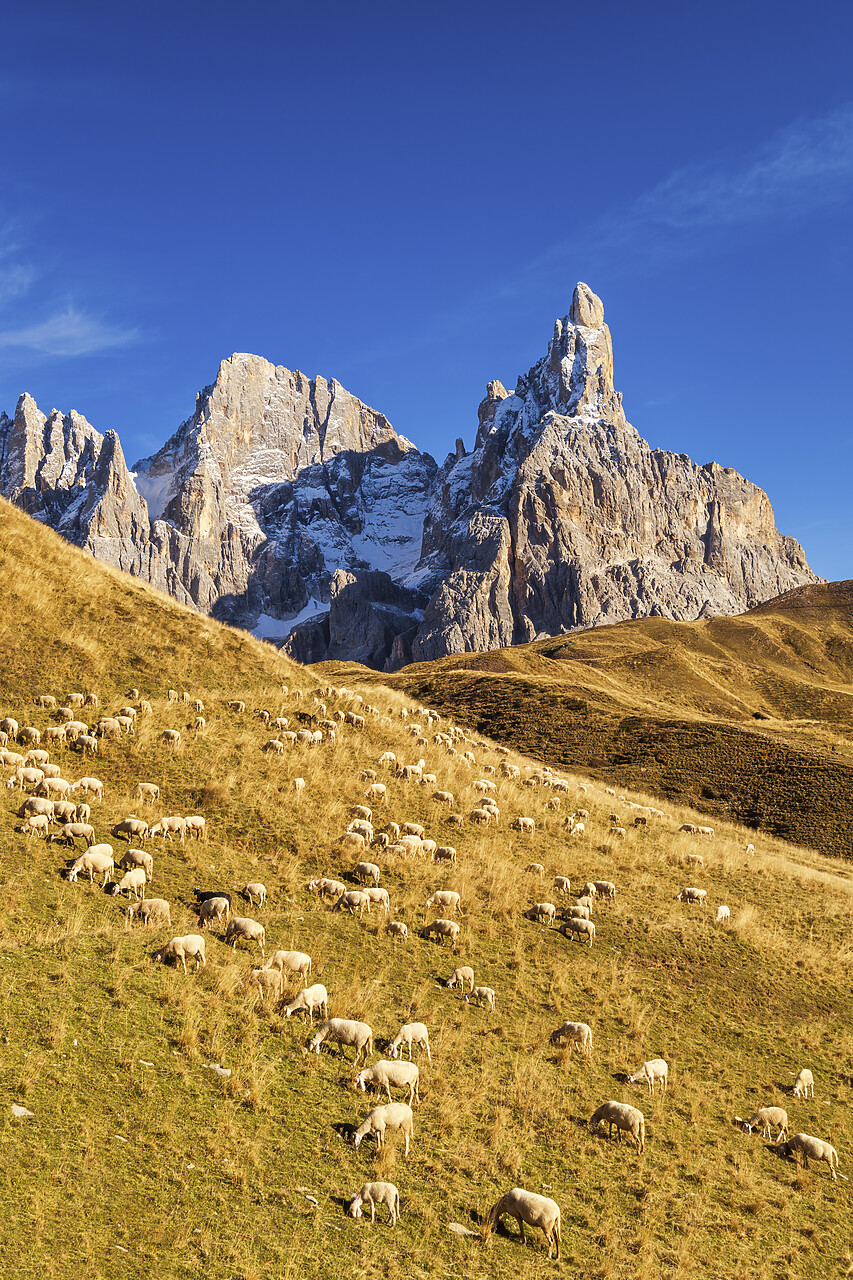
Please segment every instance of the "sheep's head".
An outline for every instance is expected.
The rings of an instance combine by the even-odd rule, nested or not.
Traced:
[[[348,1215],[355,1219],[360,1219],[362,1216],[362,1212],[361,1203],[358,1197],[356,1197],[350,1204],[348,1210]]]

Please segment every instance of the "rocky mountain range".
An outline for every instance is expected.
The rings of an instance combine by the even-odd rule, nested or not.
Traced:
[[[282,644],[300,662],[347,658],[389,671],[415,660],[499,647],[608,622],[653,615],[682,619],[736,613],[815,579],[796,540],[778,534],[768,496],[734,471],[651,448],[626,421],[613,381],[612,345],[601,302],[584,283],[577,285],[568,316],[557,320],[547,354],[508,392],[498,381],[488,384],[472,453],[460,441],[441,467],[334,380],[310,379],[253,355],[237,354],[222,362],[216,381],[198,394],[195,411],[156,454],[128,468],[116,433],[99,434],[80,414],[41,413],[29,395],[21,396],[13,418],[0,414],[0,493],[98,558],[141,578],[187,604]]]

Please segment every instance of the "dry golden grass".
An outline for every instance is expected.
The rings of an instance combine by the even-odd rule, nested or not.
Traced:
[[[844,865],[716,821],[716,839],[703,843],[676,830],[694,811],[665,801],[666,818],[612,839],[610,813],[629,823],[633,804],[657,801],[572,775],[558,815],[545,809],[550,793],[495,778],[501,826],[453,830],[427,788],[387,775],[376,762],[387,746],[404,762],[421,756],[464,815],[476,805],[472,782],[501,758],[476,736],[474,769],[433,743],[417,749],[398,713],[408,699],[398,690],[361,689],[380,709],[361,733],[341,726],[335,744],[268,758],[259,749],[269,734],[253,709],[311,716],[316,675],[103,569],[36,531],[53,550],[53,584],[17,582],[3,625],[17,636],[26,615],[30,649],[45,656],[34,671],[19,651],[2,678],[2,713],[49,724],[29,700],[37,693],[95,686],[108,710],[122,705],[132,683],[151,699],[155,715],[92,762],[58,751],[65,776],[95,773],[106,782],[104,803],[92,806],[98,838],[136,807],[136,782],[157,781],[162,801],[144,814],[202,813],[208,818],[208,840],[153,844],[155,893],[172,903],[171,931],[128,927],[118,904],[96,886],[64,880],[65,850],[16,835],[12,793],[0,809],[0,1063],[8,1097],[35,1110],[35,1120],[0,1124],[0,1182],[5,1196],[4,1275],[86,1277],[113,1273],[185,1277],[375,1275],[534,1276],[548,1266],[539,1234],[522,1250],[514,1226],[481,1239],[481,1219],[498,1195],[516,1183],[553,1196],[562,1205],[564,1265],[594,1276],[721,1275],[809,1276],[849,1266],[849,1186],[816,1168],[801,1172],[730,1122],[765,1101],[786,1105],[793,1126],[831,1138],[849,1168],[853,879]],[[357,1152],[344,1139],[371,1104],[352,1089],[352,1052],[303,1056],[310,1027],[256,1002],[245,981],[258,951],[226,948],[219,929],[208,931],[208,967],[189,975],[151,963],[167,936],[196,931],[192,886],[240,889],[257,878],[270,890],[266,907],[234,906],[265,924],[268,953],[279,947],[308,951],[330,996],[330,1014],[366,1019],[374,1029],[378,1057],[405,1020],[429,1025],[433,1065],[415,1050],[423,1078],[411,1155],[392,1137],[379,1153],[369,1140]],[[375,821],[415,821],[460,853],[456,867],[373,852],[410,942],[393,942],[375,911],[362,920],[332,911],[304,888],[309,877],[328,873],[346,881],[357,857],[341,853],[338,839],[366,787],[359,774],[374,767],[389,790]],[[595,907],[596,944],[589,950],[522,916],[532,901],[550,899],[554,874],[615,881],[616,902]],[[633,1102],[647,1117],[644,1156],[586,1130],[587,1117],[609,1096]],[[372,1177],[390,1177],[401,1189],[398,1230],[345,1218],[345,1200]],[[420,939],[428,893],[441,886],[463,894],[459,950]],[[466,1004],[442,984],[461,963],[498,993],[495,1013]],[[595,1036],[591,1060],[548,1044],[549,1033],[565,1020],[587,1021]],[[659,1054],[671,1064],[669,1093],[653,1099],[625,1075]],[[209,730],[193,739],[189,707],[165,700],[169,685],[202,696]],[[818,1081],[815,1101],[790,1098],[792,1074],[807,1063]],[[561,820],[579,806],[589,810],[584,840],[569,839]],[[674,901],[690,882],[709,889],[706,910]],[[164,727],[186,733],[177,754],[157,742]],[[518,814],[536,819],[533,838],[507,829]],[[731,907],[730,927],[713,926],[718,901]],[[328,714],[354,706],[353,697],[330,695]],[[48,634],[53,617],[68,629],[64,648]],[[8,574],[18,532],[0,542]],[[522,871],[530,860],[545,865],[544,880]],[[306,778],[305,799],[297,805],[291,781]],[[244,717],[225,709],[231,698],[246,699]],[[511,754],[525,775],[534,762]],[[476,1233],[456,1238],[451,1221]],[[699,850],[704,868],[684,865]]]

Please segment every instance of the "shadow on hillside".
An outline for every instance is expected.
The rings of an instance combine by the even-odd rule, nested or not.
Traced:
[[[353,1141],[354,1135],[358,1126],[356,1124],[348,1122],[340,1122],[332,1125],[332,1128],[343,1141],[351,1145]]]

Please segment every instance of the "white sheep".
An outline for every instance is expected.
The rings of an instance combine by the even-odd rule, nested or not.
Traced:
[[[449,846],[437,846],[433,853],[433,862],[436,863],[443,861],[447,861],[454,865],[457,863],[457,851],[455,847]]]
[[[661,1093],[666,1093],[668,1082],[668,1065],[665,1060],[659,1058],[646,1061],[639,1070],[628,1076],[627,1083],[632,1084],[643,1079],[647,1081],[650,1093],[654,1094],[656,1081],[661,1083]]]
[[[592,1132],[602,1123],[608,1123],[608,1137],[612,1139],[613,1126],[617,1128],[617,1141],[621,1142],[621,1132],[626,1132],[632,1137],[637,1147],[638,1154],[643,1152],[645,1140],[645,1126],[643,1114],[636,1107],[610,1099],[596,1110],[589,1121],[589,1128]]]
[[[204,840],[206,833],[206,819],[201,815],[191,815],[183,817],[185,831],[192,838],[198,840]]]
[[[264,968],[252,970],[246,981],[257,988],[255,1003],[264,1003],[267,997],[272,996],[273,1005],[281,999],[283,991],[283,978],[281,972]]]
[[[537,876],[541,878],[544,877],[545,869],[543,864],[536,862],[530,862],[524,869],[525,873]]]
[[[359,1220],[362,1216],[362,1205],[366,1203],[370,1205],[371,1223],[375,1222],[376,1207],[381,1204],[386,1204],[389,1209],[390,1217],[390,1226],[394,1227],[398,1221],[399,1209],[399,1192],[394,1184],[379,1181],[365,1183],[357,1194],[349,1203],[347,1213],[352,1217]]]
[[[715,923],[728,923],[730,920],[730,908],[724,904],[719,904],[716,909],[715,918]]]
[[[567,1022],[552,1032],[549,1038],[549,1043],[553,1045],[558,1044],[563,1040],[567,1040],[573,1048],[578,1048],[581,1053],[588,1058],[592,1054],[593,1040],[592,1031],[588,1024],[580,1022]]]
[[[603,899],[611,901],[615,901],[616,891],[615,884],[608,881],[598,880],[594,882],[594,886],[597,896]]]
[[[218,924],[227,923],[229,918],[231,908],[228,897],[217,895],[203,899],[199,904],[198,913],[198,927],[203,929],[214,919]]]
[[[794,1096],[801,1098],[814,1097],[814,1077],[812,1071],[807,1068],[801,1069],[794,1082],[793,1090]]]
[[[365,910],[370,914],[370,898],[364,890],[345,890],[340,896],[333,909],[336,911],[345,909],[352,915],[357,911],[360,919],[362,918]]]
[[[120,894],[127,891],[129,896],[132,891],[137,900],[145,897],[146,872],[144,867],[138,866],[126,871],[122,878],[115,886],[113,892]]]
[[[588,939],[591,949],[595,936],[595,924],[590,920],[573,918],[565,921],[560,927],[559,932],[568,939],[574,938],[580,941],[584,938]]]
[[[400,1130],[405,1138],[405,1155],[408,1155],[410,1142],[414,1135],[414,1119],[411,1107],[404,1103],[390,1103],[373,1109],[353,1134],[354,1145],[357,1149],[364,1137],[372,1135],[376,1137],[377,1149],[381,1149],[386,1131]]]
[[[713,827],[700,825],[696,827],[696,832],[698,835],[702,835],[711,840],[714,836],[714,831]]]
[[[393,921],[386,924],[386,932],[395,939],[399,939],[403,941],[408,941],[408,928],[405,922],[397,921]]]
[[[554,923],[556,916],[556,908],[554,904],[547,902],[536,902],[524,914],[529,919],[550,924]]]
[[[46,837],[49,829],[50,821],[49,817],[45,814],[31,814],[23,823],[20,827],[16,829],[19,833],[24,834],[26,838],[31,838],[33,834],[38,834],[42,838]]]
[[[347,892],[346,887],[343,883],[328,877],[323,877],[310,880],[306,886],[310,892],[317,893],[320,898],[337,901],[341,896]]]
[[[587,902],[579,902],[564,908],[560,912],[560,916],[562,920],[575,919],[591,920],[591,909]]]
[[[90,883],[93,883],[95,873],[104,873],[103,887],[112,880],[113,872],[115,866],[112,847],[108,844],[100,844],[89,847],[86,852],[74,861],[68,873],[69,882],[75,882],[81,872],[88,872]]]
[[[434,906],[438,906],[441,909],[451,909],[455,912],[461,912],[461,896],[459,892],[450,890],[435,890],[427,899],[425,905],[425,909],[429,909]]]
[[[566,876],[556,876],[552,886],[553,891],[567,897],[570,893],[571,885],[570,878]]]
[[[490,1230],[494,1230],[503,1215],[515,1216],[519,1226],[521,1242],[525,1243],[524,1225],[543,1229],[548,1246],[548,1258],[549,1260],[556,1245],[556,1260],[559,1260],[561,1237],[560,1233],[561,1217],[559,1206],[553,1199],[517,1187],[502,1196],[491,1208],[486,1221]]]
[[[375,885],[379,885],[380,875],[381,875],[379,866],[370,862],[362,861],[357,864],[353,870],[354,877],[361,882],[372,881]]]
[[[400,1056],[402,1046],[406,1046],[408,1050],[408,1057],[411,1061],[411,1052],[413,1043],[426,1051],[428,1060],[431,1064],[431,1055],[428,1031],[424,1023],[417,1022],[402,1025],[395,1038],[390,1043],[389,1048],[392,1058],[396,1058]]]
[[[250,882],[243,888],[243,895],[252,905],[257,898],[259,906],[263,907],[266,901],[267,895],[267,890],[263,883],[259,882]]]
[[[463,966],[456,969],[450,979],[446,981],[445,986],[449,989],[453,989],[459,985],[464,996],[466,982],[470,982],[470,988],[473,993],[474,986],[474,970],[469,966]]]
[[[765,1139],[772,1140],[772,1127],[778,1127],[777,1142],[788,1136],[788,1118],[787,1113],[783,1108],[772,1106],[759,1107],[748,1119],[743,1120],[739,1117],[735,1117],[735,1123],[742,1125],[750,1135],[755,1128],[760,1128]]]
[[[141,802],[154,803],[159,800],[160,790],[159,785],[149,782],[138,782],[136,789],[136,798]]]
[[[800,1132],[795,1134],[776,1148],[784,1156],[794,1155],[795,1161],[799,1162],[798,1156],[802,1156],[803,1165],[807,1170],[809,1158],[827,1163],[831,1179],[837,1180],[838,1157],[836,1149],[827,1141]]]
[[[171,959],[180,960],[185,974],[187,973],[186,959],[195,959],[197,971],[199,967],[206,966],[205,945],[204,937],[192,934],[174,938],[163,948],[154,955],[154,963],[162,963]]]
[[[165,730],[161,734],[159,740],[163,744],[172,747],[175,751],[180,747],[182,741],[180,732],[177,730]]]
[[[532,817],[519,816],[509,823],[509,829],[525,833],[531,835],[535,833],[535,821]]]
[[[159,924],[171,925],[170,905],[166,899],[153,898],[129,904],[124,913],[126,919],[131,922],[135,919],[141,920],[145,926]]]
[[[164,818],[150,827],[149,834],[151,838],[165,837],[171,844],[174,834],[178,834],[180,842],[184,843],[187,829],[185,817],[173,815]]]
[[[467,1003],[475,1003],[481,1007],[484,1005],[494,1012],[495,1008],[496,995],[494,990],[487,986],[475,986],[469,994],[464,995],[464,1001]]]
[[[367,1056],[373,1052],[373,1030],[367,1023],[351,1019],[333,1018],[323,1023],[308,1043],[307,1052],[313,1052],[320,1056],[322,1042],[328,1040],[331,1044],[338,1043],[340,1057],[344,1057],[344,1046],[353,1046],[356,1051],[354,1062],[357,1063],[363,1053],[366,1062]]]
[[[278,950],[267,959],[262,967],[265,970],[277,970],[282,973],[286,972],[299,974],[302,978],[305,986],[312,967],[312,959],[308,954],[297,951]]]
[[[379,1091],[386,1089],[389,1102],[393,1101],[391,1093],[391,1086],[409,1090],[407,1102],[410,1107],[419,1100],[419,1067],[413,1062],[381,1060],[363,1070],[357,1075],[353,1083],[355,1088],[363,1092],[369,1089]]]
[[[422,929],[420,934],[422,938],[428,939],[434,934],[441,944],[442,938],[449,938],[454,951],[460,931],[460,924],[446,919],[439,919]]]
[[[244,940],[257,943],[263,957],[265,944],[265,928],[260,924],[249,917],[232,917],[227,926],[225,940],[226,944],[230,944],[236,949],[237,940]]]
[[[684,887],[675,898],[675,900],[691,904],[697,903],[704,908],[707,897],[707,890],[694,887]]]
[[[309,1012],[309,1023],[313,1024],[313,1010],[319,1010],[325,1018],[328,1012],[328,994],[324,985],[318,983],[304,989],[284,1008],[285,1016],[289,1017],[295,1012]]]
[[[704,869],[704,859],[703,855],[694,853],[688,853],[685,857],[684,861],[686,866],[694,866]]]

